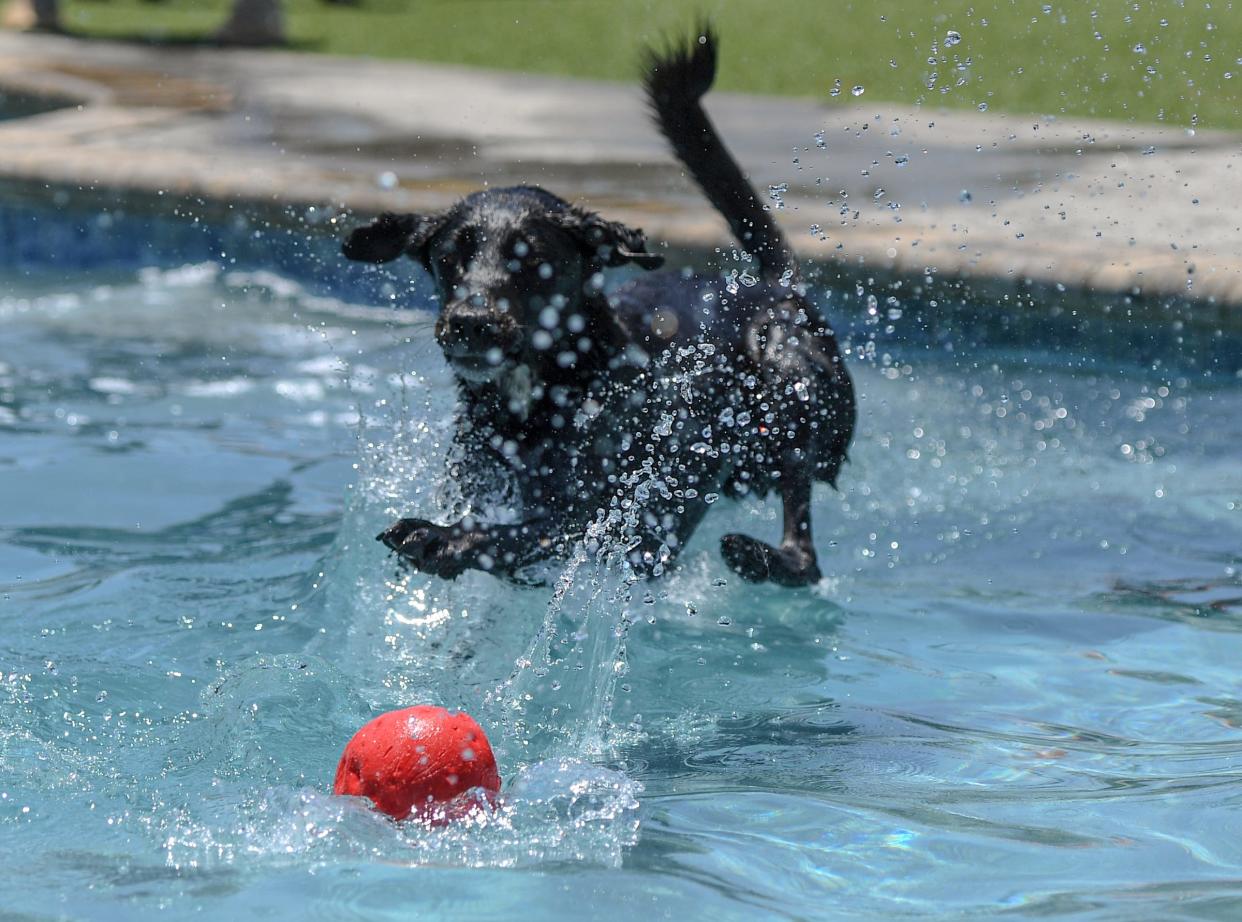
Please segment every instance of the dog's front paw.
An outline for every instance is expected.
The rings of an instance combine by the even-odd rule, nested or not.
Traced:
[[[402,517],[377,536],[377,540],[381,541],[417,570],[447,579],[454,579],[470,567],[469,560],[462,550],[454,546],[454,529],[422,519]]]
[[[721,541],[721,551],[727,565],[746,580],[753,582],[771,581],[783,586],[794,587],[813,584],[821,579],[821,572],[813,556],[804,554],[789,548],[775,548],[763,542],[745,535],[735,533],[724,536]]]

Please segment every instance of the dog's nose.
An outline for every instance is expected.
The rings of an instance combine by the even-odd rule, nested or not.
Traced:
[[[472,312],[463,312],[447,317],[446,336],[449,344],[468,348],[482,345],[493,338],[493,320],[485,314]]]
[[[455,352],[468,353],[480,353],[493,348],[509,351],[516,337],[516,327],[506,315],[471,305],[459,303],[446,307],[436,328],[442,346]]]

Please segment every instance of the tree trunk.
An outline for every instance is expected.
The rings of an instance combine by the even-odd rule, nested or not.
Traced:
[[[60,31],[61,27],[57,0],[32,0],[32,6],[35,16],[34,28],[43,30]]]
[[[0,24],[5,28],[22,30],[31,29],[46,31],[62,31],[58,13],[58,0],[12,0],[4,9]]]
[[[278,0],[236,0],[229,19],[216,35],[216,39],[222,43],[242,45],[269,45],[284,44],[286,40],[283,14]],[[54,2],[54,0],[42,0],[42,2]]]

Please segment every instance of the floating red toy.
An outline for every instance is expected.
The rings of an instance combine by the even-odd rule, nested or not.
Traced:
[[[489,798],[499,792],[500,779],[491,747],[481,727],[469,715],[433,706],[416,706],[383,714],[364,725],[347,744],[337,767],[333,793],[368,797],[378,810],[400,820],[412,815],[422,818],[440,819],[443,805],[472,788],[484,788]]]

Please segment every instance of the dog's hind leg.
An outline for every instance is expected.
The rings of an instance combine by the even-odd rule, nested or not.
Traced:
[[[746,353],[763,387],[751,397],[770,419],[767,445],[772,446],[775,457],[761,463],[776,464],[775,488],[783,500],[783,535],[779,549],[739,533],[724,536],[721,551],[728,565],[746,579],[796,586],[817,582],[821,577],[812,540],[810,501],[813,481],[818,479],[833,483],[854,426],[853,388],[840,360],[834,337],[803,298],[790,296],[756,313],[745,331]]]
[[[812,539],[811,520],[811,497],[812,477],[809,463],[788,458],[781,465],[781,492],[783,503],[783,534],[780,547],[776,548],[760,540],[738,533],[727,534],[721,540],[721,552],[728,566],[745,579],[754,582],[769,581],[792,587],[808,585],[819,581],[821,576]]]

